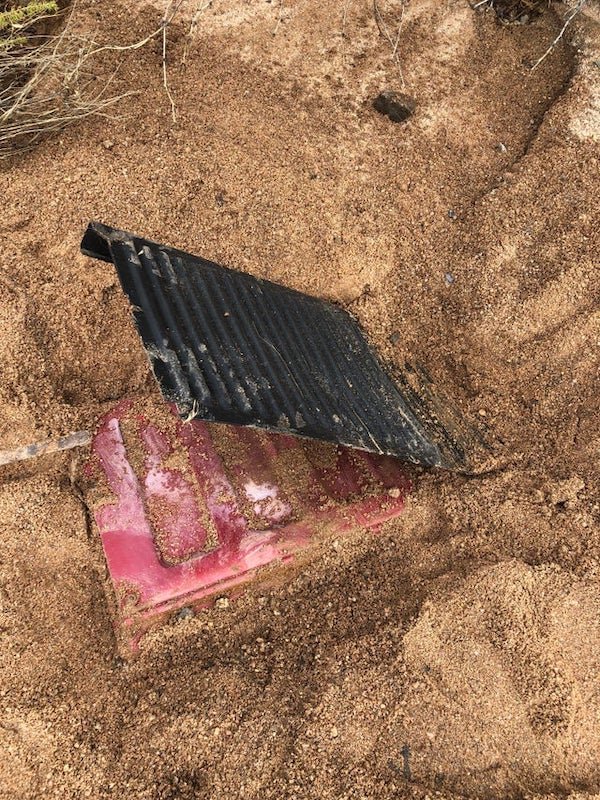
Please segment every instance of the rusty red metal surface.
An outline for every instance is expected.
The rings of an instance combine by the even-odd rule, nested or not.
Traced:
[[[94,514],[118,603],[120,627],[133,646],[144,630],[183,607],[204,606],[252,581],[262,586],[271,583],[277,570],[261,575],[261,568],[306,558],[320,542],[360,527],[375,530],[401,512],[410,484],[398,460],[343,447],[328,446],[286,435],[197,421],[183,422],[173,414],[173,424],[166,432],[126,402],[104,417],[93,440],[94,460],[106,479],[105,497],[96,498]],[[292,470],[281,470],[281,462],[295,464]],[[227,456],[219,450],[227,440]]]

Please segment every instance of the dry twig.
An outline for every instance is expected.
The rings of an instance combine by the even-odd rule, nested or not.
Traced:
[[[90,431],[78,431],[59,438],[30,444],[11,450],[0,450],[0,466],[11,464],[16,462],[30,459],[41,455],[48,454],[88,445],[91,441],[92,437]]]
[[[118,98],[105,97],[106,85],[96,92],[90,89],[92,78],[83,76],[83,71],[90,54],[90,44],[71,33],[68,24],[58,36],[37,38],[34,45],[22,47],[4,54],[0,59],[0,159],[9,156],[17,149],[26,149],[34,144],[41,135],[61,129],[70,123],[94,113],[101,113]]]
[[[404,10],[403,4],[398,24],[398,28],[395,37],[392,36],[381,14],[377,0],[373,0],[373,13],[379,32],[389,43],[392,51],[391,58],[397,66],[399,72],[402,89],[406,88],[398,52],[398,47],[402,29]]]
[[[183,0],[168,0],[161,23],[162,31],[162,62],[163,84],[171,106],[171,111],[173,122],[176,122],[177,117],[176,112],[176,106],[168,84],[167,69],[167,29],[182,4]]]
[[[586,2],[586,0],[579,0],[572,8],[566,17],[563,25],[558,34],[547,49],[531,68],[531,71],[535,70],[550,54],[554,49],[558,43],[563,37],[567,29],[578,13],[580,13]]]
[[[277,18],[276,23],[272,32],[272,35],[275,36],[281,24],[283,16],[284,4],[284,0],[279,0],[278,7],[278,14]]]
[[[194,36],[199,18],[202,13],[212,5],[213,0],[208,0],[205,2],[199,3],[192,17],[184,50],[182,61],[184,65],[187,63],[187,58],[189,50],[189,45]]]

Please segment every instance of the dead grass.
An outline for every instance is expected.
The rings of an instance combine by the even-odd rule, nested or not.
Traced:
[[[402,28],[404,12],[404,5],[402,5],[400,15],[398,19],[394,21],[393,30],[391,33],[377,0],[373,0],[373,13],[376,24],[380,34],[388,41],[391,49],[391,59],[396,65],[399,72],[400,80],[402,89],[406,88],[398,50]]]
[[[6,21],[10,15],[12,22],[2,30],[0,16],[0,32],[4,33],[0,55],[0,159],[6,158],[18,151],[30,148],[43,136],[62,129],[73,122],[104,111],[115,102],[115,98],[107,96],[106,86],[96,90],[93,79],[87,70],[89,60],[95,49],[92,42],[84,40],[74,32],[71,22],[71,11],[60,11],[55,3],[35,3],[21,9],[14,7],[3,12]],[[34,6],[44,11],[24,17],[21,12]],[[62,23],[62,30],[56,34],[51,31]]]
[[[56,0],[47,0],[43,2],[32,1],[25,4],[17,4],[6,2],[0,3],[0,31],[2,46],[6,50],[24,43],[31,27],[38,24],[40,20],[46,17],[56,15],[59,10]]]
[[[180,3],[169,3],[159,28],[143,39],[129,45],[101,45],[77,32],[73,23],[74,2],[62,11],[55,2],[35,2],[19,7],[12,3],[0,5],[0,161],[20,152],[30,149],[42,138],[93,115],[107,115],[111,107],[134,92],[117,95],[110,93],[111,79],[99,85],[94,76],[94,59],[106,51],[125,52],[137,50],[159,35],[163,36],[163,71],[165,67],[166,30]],[[173,109],[174,104],[167,86],[165,74],[165,87]]]

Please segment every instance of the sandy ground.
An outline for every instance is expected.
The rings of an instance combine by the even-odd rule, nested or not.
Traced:
[[[530,68],[561,27],[553,10],[525,26],[500,26],[492,13],[474,13],[463,0],[380,2],[381,15],[390,32],[403,20],[395,58],[377,28],[371,2],[213,0],[188,36],[195,5],[189,1],[169,30],[169,80],[178,118],[174,123],[162,82],[160,40],[129,55],[107,53],[97,65],[99,83],[116,73],[110,91],[137,93],[120,101],[113,119],[90,120],[7,165],[0,174],[0,448],[88,427],[123,394],[156,398],[156,391],[112,268],[79,255],[78,244],[88,219],[97,219],[342,303],[358,315],[382,354],[394,364],[420,360],[468,417],[479,419],[498,449],[497,468],[477,478],[421,473],[405,514],[376,539],[367,537],[317,561],[286,588],[168,627],[148,641],[136,661],[125,663],[116,655],[102,554],[77,490],[81,454],[52,456],[0,472],[0,796],[4,798],[205,798],[590,797],[600,791],[600,623],[599,395],[600,293],[598,193],[600,110],[598,7],[591,1],[556,49],[533,73]],[[81,0],[79,23],[105,41],[127,44],[148,34],[160,20],[160,7]],[[370,100],[382,89],[404,87],[417,101],[416,115],[405,125],[396,125],[373,111]]]

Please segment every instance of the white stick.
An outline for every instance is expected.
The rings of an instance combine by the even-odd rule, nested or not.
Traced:
[[[0,451],[0,466],[28,459],[42,455],[70,449],[87,445],[91,442],[92,436],[89,431],[78,431],[56,439],[34,443],[11,450]]]

